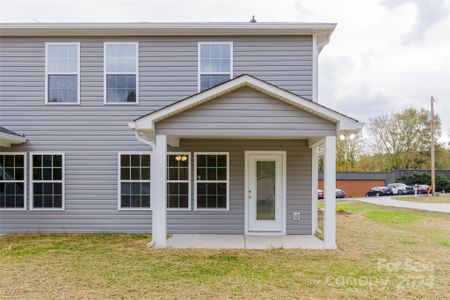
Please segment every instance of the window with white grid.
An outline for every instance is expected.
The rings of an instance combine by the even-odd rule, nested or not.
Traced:
[[[190,207],[190,153],[169,153],[167,156],[167,207],[175,209],[189,209]]]

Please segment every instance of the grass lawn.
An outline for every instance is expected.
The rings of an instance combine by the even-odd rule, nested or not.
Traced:
[[[448,194],[444,195],[432,197],[430,196],[423,196],[413,197],[415,196],[407,197],[395,197],[392,199],[398,200],[414,202],[429,203],[450,203],[450,195]]]
[[[0,237],[0,299],[134,299],[165,298],[169,299],[200,298],[212,299],[245,298],[250,299],[321,298],[444,298],[449,296],[450,276],[450,216],[446,214],[376,206],[370,204],[346,202],[338,204],[337,233],[339,249],[334,251],[312,250],[269,250],[265,251],[149,249],[145,247],[150,235],[124,234],[5,235]]]

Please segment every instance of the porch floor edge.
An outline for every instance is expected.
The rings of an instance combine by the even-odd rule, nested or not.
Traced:
[[[235,234],[172,234],[167,240],[167,248],[210,249],[325,249],[325,243],[318,238],[312,235],[243,235]]]

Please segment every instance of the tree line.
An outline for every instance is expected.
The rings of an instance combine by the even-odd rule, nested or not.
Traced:
[[[338,136],[336,157],[337,163],[337,171],[372,171],[387,172],[399,169],[431,169],[430,160],[431,134],[429,113],[424,109],[408,108],[400,112],[383,114],[369,120],[367,127],[369,135],[365,138],[362,132],[355,132],[349,133],[344,136]],[[435,129],[436,144],[435,148],[436,160],[436,169],[450,169],[450,145],[441,144],[437,142],[441,135],[441,124],[439,116],[435,116]]]

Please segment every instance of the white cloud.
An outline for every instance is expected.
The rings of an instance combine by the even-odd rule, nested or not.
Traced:
[[[438,102],[436,108],[443,121],[444,132],[449,132],[445,139],[450,140],[450,55],[450,0],[299,0],[170,0],[162,1],[140,0],[127,1],[107,0],[91,0],[87,1],[75,0],[0,0],[0,21],[5,22],[31,22],[35,19],[41,22],[149,22],[172,21],[249,21],[254,14],[258,21],[296,21],[337,22],[338,26],[329,44],[322,52],[319,61],[319,91],[321,102],[366,122],[372,117],[387,111],[397,111],[411,106],[428,108],[430,96],[434,95]]]

